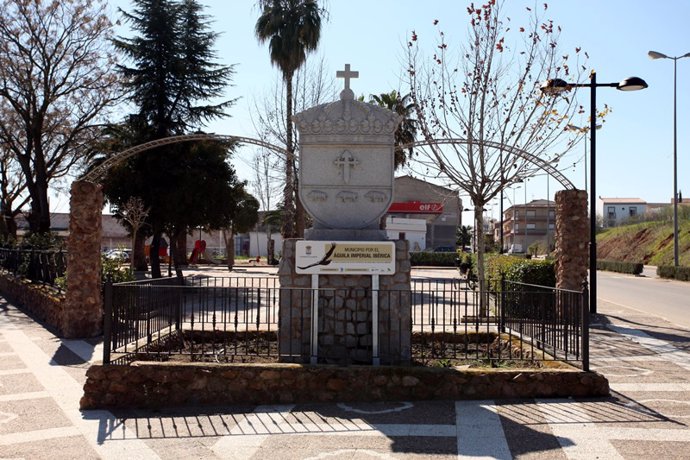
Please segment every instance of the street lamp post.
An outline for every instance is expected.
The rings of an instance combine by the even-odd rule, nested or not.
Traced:
[[[631,91],[644,89],[648,87],[647,83],[639,77],[630,77],[618,83],[596,83],[596,71],[591,71],[589,83],[568,83],[561,79],[550,79],[541,84],[542,93],[556,95],[576,87],[585,87],[590,88],[590,153],[591,157],[590,166],[590,234],[589,259],[589,298],[590,313],[597,314],[597,282],[596,271],[597,267],[596,238],[596,126],[596,87],[612,87],[622,91]]]
[[[678,198],[677,175],[677,87],[676,83],[677,77],[677,61],[683,58],[690,57],[690,52],[681,56],[671,57],[659,52],[649,51],[648,56],[652,59],[671,59],[674,63],[673,90],[673,199],[674,251],[674,267],[679,267],[679,252],[678,229]]]
[[[522,186],[518,186],[513,188],[513,200],[511,205],[513,209],[512,216],[512,229],[511,227],[512,239],[511,245],[512,251],[510,252],[515,252],[516,238],[517,234],[516,229],[516,219],[517,203],[515,197],[515,191]]]

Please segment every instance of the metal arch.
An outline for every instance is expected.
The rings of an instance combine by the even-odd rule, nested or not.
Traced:
[[[458,144],[465,144],[482,145],[497,149],[503,150],[522,158],[536,165],[545,171],[553,177],[567,190],[575,190],[576,188],[573,183],[558,170],[549,163],[540,158],[521,149],[491,141],[484,141],[470,140],[458,138],[448,138],[429,141],[419,141],[406,145],[405,148],[410,147],[415,147],[427,145]]]
[[[239,136],[210,134],[206,133],[173,136],[152,141],[132,147],[114,155],[95,168],[87,174],[83,176],[81,180],[96,183],[101,181],[109,169],[122,162],[144,151],[158,147],[177,143],[204,140],[233,141],[240,143],[252,144],[272,150],[281,153],[285,152],[285,149],[264,141],[257,139]]]

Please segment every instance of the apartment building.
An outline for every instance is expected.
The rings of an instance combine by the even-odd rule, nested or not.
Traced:
[[[545,252],[547,247],[552,251],[555,239],[555,233],[556,215],[555,202],[547,200],[534,200],[525,204],[515,204],[503,212],[504,252],[510,252],[521,253],[528,252],[529,247],[538,242],[541,247],[540,252]]]

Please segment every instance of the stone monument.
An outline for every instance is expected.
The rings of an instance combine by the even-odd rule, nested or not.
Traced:
[[[305,241],[285,240],[279,273],[281,286],[280,313],[280,354],[283,361],[342,363],[404,363],[410,360],[411,317],[410,312],[410,271],[409,254],[406,241],[387,242],[385,231],[380,228],[380,222],[393,200],[394,134],[402,117],[382,107],[355,100],[349,81],[359,75],[347,65],[336,76],[345,80],[345,87],[337,101],[316,106],[295,115],[294,121],[299,132],[300,153],[299,196],[315,225],[305,232]]]

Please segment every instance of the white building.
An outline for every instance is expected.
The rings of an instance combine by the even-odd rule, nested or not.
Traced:
[[[599,197],[597,201],[597,211],[603,218],[602,227],[613,227],[624,223],[639,216],[644,215],[647,211],[647,203],[643,200],[639,198],[607,198]]]

